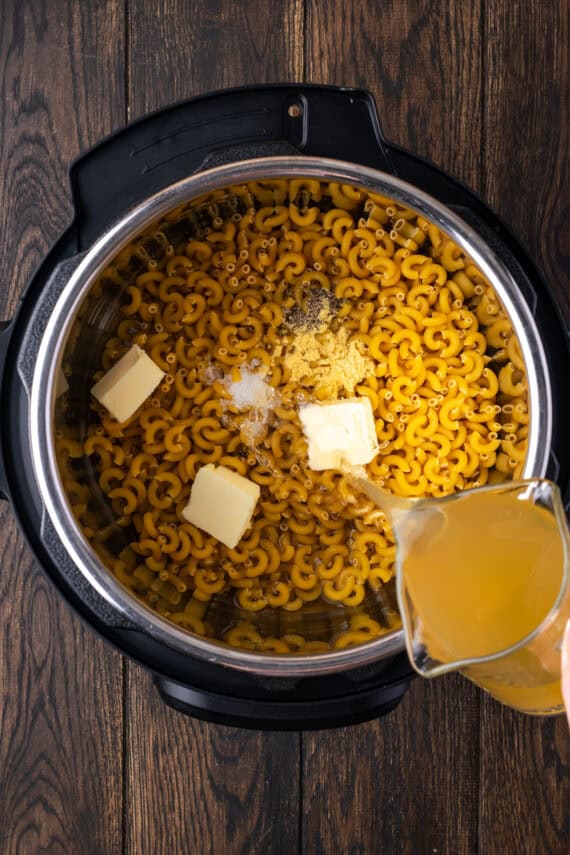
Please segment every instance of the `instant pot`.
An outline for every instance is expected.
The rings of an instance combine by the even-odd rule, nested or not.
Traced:
[[[317,654],[271,655],[233,648],[193,635],[154,613],[127,591],[102,563],[80,531],[63,488],[54,449],[56,387],[64,352],[72,359],[75,394],[66,417],[80,423],[88,406],[93,364],[116,321],[119,302],[113,307],[97,300],[76,320],[102,270],[130,243],[160,220],[213,190],[278,177],[308,176],[364,187],[412,208],[446,232],[469,256],[493,285],[517,335],[528,377],[531,424],[523,476],[545,476],[559,483],[569,503],[570,413],[565,374],[570,363],[569,333],[545,282],[527,254],[490,209],[469,190],[432,165],[383,139],[373,98],[367,91],[330,87],[282,85],[230,90],[193,99],[138,121],[96,146],[71,166],[74,220],[40,265],[21,300],[16,314],[0,334],[0,491],[9,500],[37,560],[65,598],[94,629],[124,653],[150,669],[162,698],[175,709],[207,720],[245,727],[300,729],[347,725],[382,715],[397,707],[412,677],[400,628],[359,646]]]

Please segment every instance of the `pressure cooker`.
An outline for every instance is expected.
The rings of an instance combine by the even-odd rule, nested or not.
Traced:
[[[410,208],[443,230],[465,251],[492,284],[515,330],[527,373],[531,419],[523,477],[544,476],[557,482],[569,500],[570,462],[570,413],[565,376],[569,363],[569,331],[544,280],[526,252],[495,214],[471,191],[433,165],[384,139],[372,95],[362,90],[306,85],[277,85],[229,90],[195,98],[137,121],[97,145],[72,165],[70,174],[74,217],[34,274],[11,321],[3,324],[0,336],[0,492],[10,503],[37,561],[68,602],[97,633],[151,671],[163,700],[178,710],[206,720],[239,726],[285,730],[342,726],[380,716],[396,708],[412,678],[400,627],[358,646],[300,655],[265,653],[235,648],[190,632],[159,616],[120,584],[82,534],[63,487],[54,449],[57,388],[64,350],[72,348],[75,388],[84,389],[66,415],[80,423],[89,405],[89,366],[116,323],[116,312],[99,301],[91,314],[79,313],[102,270],[152,224],[213,191],[246,182],[288,177],[309,177],[367,188]]]

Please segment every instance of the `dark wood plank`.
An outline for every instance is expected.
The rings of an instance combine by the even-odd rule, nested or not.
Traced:
[[[427,683],[415,682],[397,710],[382,720],[338,731],[326,731],[304,734],[303,771],[304,775],[303,852],[318,855],[335,852],[368,855],[376,853],[411,853],[418,855],[436,852],[471,855],[476,849],[476,821],[478,794],[479,702],[477,690],[461,678],[454,676]]]
[[[570,323],[570,293],[568,245],[568,163],[570,90],[568,72],[569,4],[539,0],[513,4],[504,0],[487,0],[485,75],[485,195],[531,251],[544,272]],[[482,751],[480,852],[498,852],[497,840],[504,855],[531,853],[567,853],[570,849],[570,742],[566,720],[534,720],[503,709],[490,698],[482,706]]]
[[[127,851],[134,853],[151,851],[157,855],[199,855],[225,853],[229,855],[291,855],[297,851],[299,820],[299,736],[295,734],[248,731],[204,723],[184,716],[168,708],[160,699],[148,675],[139,668],[131,665],[129,671],[127,799]]]
[[[129,710],[127,799],[127,851],[142,852],[151,840],[153,853],[280,853],[289,855],[297,850],[300,802],[298,734],[249,733],[193,721],[165,707],[140,669],[129,668]],[[293,79],[302,77],[302,0],[281,0],[270,4],[260,0],[245,4],[222,0],[151,0],[134,6],[130,13],[130,102],[133,116],[219,87]]]
[[[6,855],[43,852],[72,853],[114,853],[122,850],[121,793],[122,670],[120,658],[94,637],[70,611],[32,560],[7,505],[0,507],[0,851]],[[15,0],[2,2],[0,33],[0,199],[0,283],[0,317],[9,317],[31,272],[69,220],[70,206],[66,174],[68,161],[123,121],[122,3],[118,0],[83,5],[66,0],[23,4]]]
[[[335,734],[304,734],[304,786],[303,839],[305,852],[349,852],[472,853],[477,847],[479,760],[479,693],[459,677],[432,683],[416,681],[399,709],[385,719]],[[400,2],[345,4],[340,0],[308,4],[306,69],[309,81],[364,86],[374,93],[386,137],[437,163],[475,188],[480,189],[481,93],[480,3]]]
[[[437,0],[382,0],[365,0],[352,4],[337,0],[307,1],[306,81],[351,86],[361,86],[371,91],[375,97],[382,127],[387,138],[436,163],[475,189],[479,188],[480,172],[481,98],[481,0],[466,3],[459,0],[450,0],[443,4]]]
[[[569,170],[568,152],[570,144],[569,7],[564,1],[534,0],[514,4],[504,0],[487,0],[485,72],[484,159],[485,170],[483,191],[485,196],[530,250],[541,267],[568,319],[570,315],[570,249],[568,240]]]
[[[503,708],[490,697],[482,703],[480,820],[479,837],[481,855],[494,855],[500,842],[500,855],[535,855],[539,853],[562,855],[570,850],[570,741],[567,722],[563,716],[548,720],[531,718]]]
[[[301,79],[303,72],[303,0],[254,0],[244,3],[221,0],[151,0],[135,5],[130,16],[129,34],[131,67],[131,113],[135,117],[177,101],[220,88],[262,83],[281,82]]]

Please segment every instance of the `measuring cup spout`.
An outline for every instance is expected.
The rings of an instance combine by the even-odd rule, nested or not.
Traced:
[[[416,671],[427,678],[461,668],[461,662],[438,636],[438,621],[434,626],[422,609],[423,597],[418,604],[416,587],[409,571],[412,565],[420,559],[425,566],[426,574],[431,574],[435,586],[441,568],[441,557],[437,555],[441,545],[446,542],[449,520],[444,506],[439,502],[423,500],[404,510],[396,508],[389,516],[397,546],[397,595],[405,633],[408,655]]]

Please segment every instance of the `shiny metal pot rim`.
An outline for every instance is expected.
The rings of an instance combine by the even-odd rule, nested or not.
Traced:
[[[540,477],[545,475],[552,433],[552,404],[548,369],[542,341],[533,317],[512,276],[482,238],[454,212],[414,186],[391,175],[361,165],[331,159],[294,156],[246,160],[200,172],[163,189],[129,212],[95,242],[69,279],[48,320],[35,367],[30,398],[30,437],[35,476],[44,507],[72,560],[93,588],[129,621],[159,641],[202,661],[267,676],[296,677],[321,675],[361,667],[390,657],[405,650],[403,631],[398,630],[355,647],[318,654],[294,655],[270,655],[237,649],[191,634],[160,616],[128,592],[98,558],[77,525],[64,492],[55,455],[53,416],[56,380],[67,335],[82,302],[94,282],[113,257],[150,224],[174,208],[212,190],[250,181],[277,178],[309,177],[353,185],[384,195],[424,216],[441,229],[462,248],[491,283],[511,321],[520,346],[527,373],[531,417],[527,453],[523,477]]]

